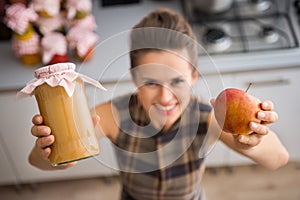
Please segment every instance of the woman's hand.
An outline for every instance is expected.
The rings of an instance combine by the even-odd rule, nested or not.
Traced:
[[[54,143],[55,139],[55,138],[51,133],[51,129],[47,126],[43,125],[43,119],[41,115],[35,115],[32,119],[33,124],[34,124],[31,129],[31,134],[36,137],[37,137],[35,144],[30,154],[29,158],[29,162],[33,165],[39,168],[44,170],[61,169],[65,169],[73,166],[77,163],[76,162],[72,162],[64,165],[60,165],[55,167],[50,163],[49,157],[51,153],[51,149],[50,146]]]
[[[261,143],[262,137],[268,134],[269,132],[269,127],[266,125],[276,122],[278,119],[278,115],[277,113],[273,111],[274,106],[273,102],[269,100],[266,100],[260,103],[261,110],[257,114],[257,118],[262,121],[260,122],[262,123],[250,122],[249,125],[250,129],[254,132],[252,134],[246,135],[233,134],[233,136],[237,142],[243,145],[243,148],[246,148],[253,147]],[[216,99],[211,99],[211,105],[214,106],[215,100]]]
[[[273,170],[278,168],[284,165],[288,162],[289,158],[289,154],[285,147],[284,147],[274,131],[270,130],[267,125],[276,122],[278,119],[278,114],[272,110],[274,106],[272,102],[267,100],[260,103],[261,110],[257,114],[257,118],[262,121],[260,123],[250,122],[249,125],[250,129],[254,132],[249,135],[241,135],[224,132],[220,135],[220,140],[229,147],[234,150],[251,159],[261,165]],[[214,105],[214,100],[212,100],[210,104]]]
[[[275,123],[278,119],[278,114],[274,111],[273,110],[274,106],[272,102],[268,100],[264,100],[260,105],[262,110],[257,113],[257,118],[262,121],[261,122],[261,123],[250,122],[249,126],[253,133],[249,135],[237,135],[236,137],[239,142],[243,144],[245,144],[252,147],[258,145],[261,141],[262,137],[268,134],[269,133],[269,129],[268,124]]]
[[[50,161],[49,157],[51,153],[51,145],[54,143],[55,139],[54,135],[51,134],[51,130],[50,127],[43,125],[43,117],[40,115],[35,115],[32,119],[33,124],[34,124],[31,129],[31,134],[37,138],[34,146],[29,156],[29,161],[32,165],[44,170],[66,169],[75,165],[76,163],[77,162],[72,162],[65,164],[57,166],[53,166]],[[98,124],[100,119],[96,114],[93,118],[93,122],[95,126]]]
[[[51,135],[51,129],[47,126],[42,125],[43,121],[43,119],[41,115],[35,115],[32,119],[33,124],[34,124],[31,129],[31,132],[33,136],[37,137],[35,145],[35,150],[36,148],[39,152],[39,154],[43,160],[48,160],[49,155],[50,157],[51,150],[50,146],[53,144],[55,139],[53,135]]]

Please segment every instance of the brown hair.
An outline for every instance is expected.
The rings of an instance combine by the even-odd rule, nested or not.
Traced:
[[[130,53],[131,69],[137,66],[138,57],[141,53],[145,53],[150,51],[171,50],[179,50],[186,49],[188,53],[189,58],[187,58],[190,63],[195,67],[197,66],[198,53],[197,52],[197,43],[195,39],[195,36],[189,24],[183,17],[167,8],[160,8],[146,15],[138,24],[136,24],[133,28],[130,35],[131,39],[131,49]]]

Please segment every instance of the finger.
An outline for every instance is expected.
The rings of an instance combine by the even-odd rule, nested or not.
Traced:
[[[48,147],[54,143],[54,139],[55,140],[53,135],[48,135],[50,136],[38,138],[36,141],[36,146],[39,148],[43,149],[47,147]]]
[[[51,148],[49,147],[42,149],[41,153],[41,157],[45,160],[49,160],[49,157],[51,153]]]
[[[247,135],[239,135],[238,137],[238,141],[243,144],[250,146],[254,146],[258,145],[261,141],[261,136],[255,133],[251,134],[246,136]]]
[[[32,123],[36,125],[39,125],[43,123],[43,119],[41,115],[37,114],[32,118]]]
[[[209,100],[211,101],[210,102],[213,107],[214,107],[215,103],[215,99],[213,98]]]
[[[47,126],[34,126],[36,125],[32,126],[31,131],[32,135],[37,137],[41,137],[50,135],[51,133],[51,129]]]
[[[250,125],[250,129],[254,132],[259,135],[267,135],[269,132],[269,127],[267,125],[255,123],[256,122],[251,122]]]
[[[274,105],[272,101],[268,100],[263,100],[265,101],[262,101],[261,105],[261,109],[266,111],[270,111],[274,109]]]
[[[278,114],[276,112],[272,111],[260,111],[259,113],[258,111],[257,118],[263,121],[264,122],[269,123],[273,123],[277,121],[278,119]]]
[[[95,126],[99,123],[100,119],[101,118],[97,115],[95,116],[92,117],[92,118],[94,126]]]

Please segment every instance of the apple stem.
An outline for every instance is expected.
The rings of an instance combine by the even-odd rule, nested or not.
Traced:
[[[247,89],[245,90],[246,94],[252,85],[251,81],[248,85]]]

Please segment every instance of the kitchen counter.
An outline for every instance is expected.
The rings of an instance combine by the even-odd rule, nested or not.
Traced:
[[[98,5],[98,1],[94,1],[93,12],[96,18],[98,27],[97,32],[100,37],[99,42],[95,48],[95,53],[94,57],[91,61],[84,63],[79,63],[74,61],[77,65],[77,71],[98,80],[103,83],[111,83],[121,81],[128,81],[130,78],[129,72],[128,35],[131,27],[135,24],[147,13],[160,6],[168,7],[181,13],[180,0],[171,0],[169,1],[145,1],[135,4],[107,7],[104,8]],[[268,52],[262,52],[247,54],[221,55],[212,57],[204,56],[199,57],[199,70],[202,75],[208,74],[231,73],[245,71],[261,70],[278,68],[295,67],[300,66],[300,48]],[[17,90],[23,87],[29,80],[33,79],[33,71],[40,66],[28,67],[22,65],[20,61],[16,58],[11,49],[11,45],[9,41],[0,41],[0,67],[1,71],[0,76],[0,91],[11,90]]]
[[[179,13],[180,11],[179,0],[171,0],[169,1],[141,1],[140,3],[107,7],[102,7],[98,5],[98,1],[93,1],[93,13],[97,21],[98,28],[96,32],[99,34],[100,38],[99,42],[95,49],[95,54],[93,59],[89,62],[81,63],[71,60],[73,62],[77,64],[77,71],[103,82],[116,82],[121,76],[129,80],[128,68],[129,64],[128,53],[128,46],[127,39],[124,39],[128,34],[131,27],[137,23],[145,14],[161,6],[168,7]],[[24,66],[11,50],[11,45],[9,41],[0,41],[0,67],[1,71],[0,76],[0,91],[13,90],[22,88],[29,80],[33,79],[33,71],[42,65],[31,67]]]

